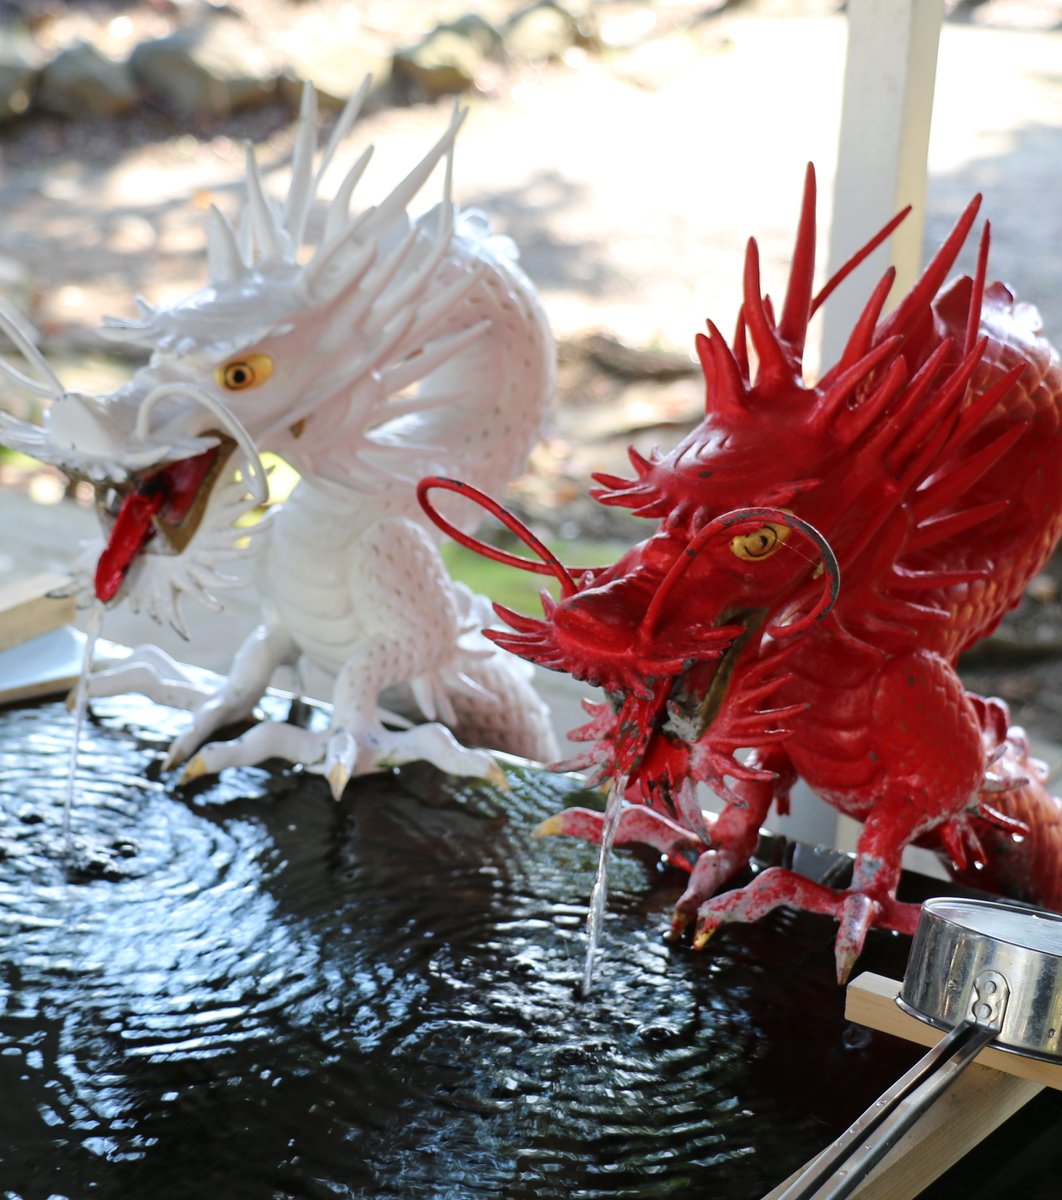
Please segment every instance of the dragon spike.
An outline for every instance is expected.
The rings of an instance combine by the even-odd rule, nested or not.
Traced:
[[[928,487],[923,489],[918,498],[918,509],[927,512],[943,512],[969,490],[985,472],[995,464],[1026,431],[1027,423],[1021,422],[1006,431],[1000,436],[963,460],[961,464],[948,471]]]
[[[976,343],[979,328],[984,295],[987,271],[987,263],[990,244],[990,222],[986,220],[984,224],[979,242],[974,282],[971,293],[964,344],[964,353],[968,354]]]
[[[264,191],[252,144],[249,139],[245,144],[245,165],[248,211],[250,215],[253,238],[262,258],[289,261],[292,257],[286,233],[279,224],[273,208]]]
[[[957,406],[960,402],[974,373],[981,361],[987,344],[986,339],[981,339],[945,379],[934,397],[934,403],[925,410],[918,421],[906,425],[898,438],[888,448],[888,461],[891,468],[899,473],[906,458],[917,451],[917,457],[923,457],[925,442],[934,426],[941,426],[942,419],[953,418],[952,427],[948,428],[945,440],[950,437],[958,420]]]
[[[801,211],[793,254],[790,276],[778,328],[778,336],[788,344],[799,360],[803,354],[810,311],[815,261],[816,239],[816,181],[814,167],[810,162],[806,170]]]
[[[882,326],[882,333],[887,336],[908,326],[928,307],[944,282],[956,259],[976,219],[982,198],[980,193],[973,197],[932,259],[915,285],[886,319]]]
[[[318,115],[316,92],[312,84],[307,81],[302,92],[297,131],[293,153],[290,185],[281,220],[281,224],[288,236],[293,247],[301,246],[316,182],[313,165],[317,147],[316,131]]]
[[[455,106],[450,125],[437,142],[409,173],[373,211],[364,224],[364,232],[379,232],[406,211],[407,206],[424,185],[439,162],[451,152],[458,132],[469,110]]]
[[[360,281],[375,263],[378,252],[378,244],[373,240],[358,244],[356,237],[357,229],[350,227],[330,242],[322,242],[303,270],[303,286],[307,294],[312,296],[323,291],[344,294]],[[344,269],[343,279],[337,283],[331,278],[332,268],[341,265]],[[342,264],[343,256],[350,250],[349,260]]]
[[[1011,504],[1010,499],[1002,499],[935,518],[927,519],[919,524],[910,534],[905,548],[913,552],[927,548],[994,518],[1006,510]]]
[[[824,411],[829,411],[832,422],[843,420],[847,426],[853,421],[859,430],[864,426],[866,413],[874,408],[869,397],[864,398],[863,403],[854,408],[848,407],[848,402],[862,383],[868,380],[877,369],[896,356],[902,345],[902,339],[897,336],[880,343],[835,378],[824,380],[827,384],[821,403]]]
[[[453,227],[452,205],[446,203],[440,207],[439,237],[434,250],[399,286],[386,296],[381,296],[374,302],[371,316],[365,327],[367,337],[375,336],[399,312],[408,306],[415,296],[422,292],[438,270],[449,248],[450,231]],[[472,286],[480,277],[478,271],[469,274],[468,287]],[[422,306],[421,313],[428,306]]]
[[[896,274],[895,267],[890,266],[884,273],[872,293],[854,325],[841,357],[829,373],[830,376],[842,373],[870,351],[873,341],[875,331],[887,298],[892,288]]]
[[[220,284],[237,278],[246,271],[246,266],[239,248],[235,231],[228,220],[216,205],[211,205],[205,223],[207,242],[209,280],[211,284]]]
[[[468,295],[482,280],[484,273],[483,265],[479,264],[438,293],[435,297],[420,306],[416,313],[416,319],[408,334],[411,341],[418,342],[427,339],[446,317],[458,310],[462,302]]]
[[[426,344],[420,353],[384,371],[382,375],[387,392],[395,392],[417,381],[447,362],[455,355],[482,336],[490,327],[490,319],[485,319],[463,330],[437,339]]]
[[[751,339],[759,360],[754,386],[769,394],[778,391],[784,392],[793,382],[796,363],[781,342],[767,309],[761,289],[758,246],[755,238],[750,238],[747,247],[744,272],[744,309]]]
[[[330,137],[322,156],[314,183],[314,195],[319,190],[324,175],[334,159],[340,144],[350,132],[359,116],[372,84],[372,75],[367,73],[358,89],[349,99],[343,109]]]
[[[350,219],[349,209],[354,190],[364,174],[374,153],[374,146],[368,146],[345,176],[327,211],[324,231],[321,244],[328,244],[334,241],[346,227]]]
[[[913,425],[908,416],[918,413],[923,398],[935,383],[941,367],[953,349],[952,339],[946,337],[925,361],[908,383],[902,399],[896,410],[890,423],[876,426],[877,412],[873,413],[874,421],[859,421],[865,409],[860,407],[853,416],[859,423],[852,435],[853,439],[870,429],[874,430],[867,445],[862,449],[873,456],[892,449],[895,444],[893,430],[899,427],[901,439],[908,441],[907,432]],[[920,442],[929,428],[940,421],[940,407],[928,405],[929,419],[924,410],[921,416],[915,416],[912,423],[919,428],[918,440],[909,444],[916,445]]]
[[[738,414],[744,411],[747,389],[742,370],[720,332],[713,322],[707,321],[709,336],[699,334],[695,340],[696,349],[708,384],[708,394],[706,398],[706,412]]]
[[[886,241],[912,210],[912,205],[907,205],[902,209],[859,249],[830,277],[811,302],[809,315],[813,315],[825,302],[837,287],[854,271],[881,245]]]
[[[735,329],[733,345],[733,355],[745,383],[748,383],[750,375],[750,367],[747,344],[747,334],[744,310],[743,305],[739,309]]]

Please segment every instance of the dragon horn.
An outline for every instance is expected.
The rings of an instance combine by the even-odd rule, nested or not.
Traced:
[[[316,95],[313,85],[307,81],[303,89],[292,163],[292,177],[281,220],[282,226],[289,236],[294,247],[301,245],[308,215],[314,192],[315,177],[313,163],[317,145],[316,129],[318,114]]]
[[[815,260],[816,238],[816,179],[813,165],[809,163],[806,171],[801,211],[793,254],[789,281],[778,326],[778,336],[790,346],[799,360],[803,354],[810,311]]]
[[[218,284],[237,278],[245,272],[247,264],[243,260],[232,225],[216,205],[211,205],[205,223],[208,259],[208,276],[211,284]]]

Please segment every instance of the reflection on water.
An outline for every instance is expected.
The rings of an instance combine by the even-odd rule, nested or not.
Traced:
[[[6,1197],[274,1200],[278,1197],[506,1198],[759,1197],[837,1132],[915,1057],[883,1053],[875,1035],[846,1031],[832,974],[832,923],[790,914],[719,937],[707,956],[664,945],[660,937],[681,882],[621,853],[613,860],[603,937],[608,953],[592,994],[582,997],[586,901],[594,878],[595,848],[570,841],[531,842],[530,829],[576,789],[559,777],[515,773],[510,793],[442,779],[426,768],[363,781],[336,805],[321,780],[293,772],[242,771],[182,794],[155,775],[171,716],[143,702],[108,701],[84,727],[74,854],[63,853],[61,830],[70,720],[60,704],[0,712],[0,1092],[5,1098],[0,1174]],[[900,972],[904,940],[874,934],[869,967]]]

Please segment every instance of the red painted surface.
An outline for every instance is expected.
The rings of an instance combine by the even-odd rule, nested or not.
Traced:
[[[604,687],[610,697],[578,735],[588,747],[571,765],[628,778],[629,822],[619,841],[644,840],[692,867],[690,887],[677,906],[676,929],[694,921],[699,945],[724,921],[753,919],[783,903],[838,917],[838,968],[846,974],[871,923],[909,932],[917,913],[894,899],[903,847],[915,841],[943,847],[959,871],[1049,907],[1062,908],[1062,804],[1047,792],[1001,702],[967,695],[954,669],[960,652],[991,632],[1050,554],[1062,531],[1062,368],[1029,309],[999,283],[986,284],[987,224],[974,276],[942,286],[975,221],[980,198],[971,202],[911,293],[883,317],[890,272],[857,319],[842,358],[811,387],[802,382],[801,362],[809,317],[866,250],[814,295],[815,181],[810,169],[788,287],[777,316],[761,288],[756,243],[749,241],[738,330],[729,344],[712,323],[696,341],[708,388],[704,421],[669,453],[644,458],[632,450],[633,479],[599,475],[595,498],[659,521],[656,531],[611,566],[578,573],[551,562],[534,568],[559,575],[563,591],[540,620],[498,609],[511,629],[492,638],[526,659]],[[715,896],[746,864],[771,803],[784,810],[798,774],[829,803],[864,822],[852,886],[835,892],[786,871],[766,871],[745,888]],[[727,803],[717,823],[707,828],[691,788],[695,781],[707,782]],[[569,812],[556,817],[549,831],[594,837],[600,825],[591,813]],[[645,808],[661,815],[660,828],[647,837]],[[420,491],[427,509],[427,491],[451,481],[427,480]]]

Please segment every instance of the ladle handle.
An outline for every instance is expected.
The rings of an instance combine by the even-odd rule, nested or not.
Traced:
[[[879,1098],[820,1156],[816,1159],[778,1196],[776,1200],[845,1200],[892,1147],[954,1082],[979,1052],[999,1034],[998,1027],[969,1020],[958,1025]]]

